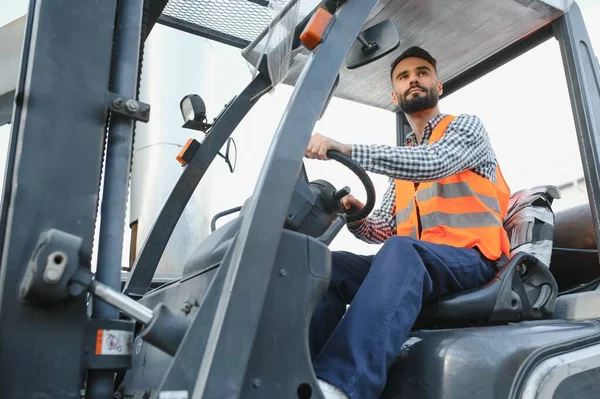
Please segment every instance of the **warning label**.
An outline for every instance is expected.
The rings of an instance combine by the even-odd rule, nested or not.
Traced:
[[[128,331],[116,330],[97,330],[96,345],[96,355],[129,355],[132,353],[133,337],[133,333]]]

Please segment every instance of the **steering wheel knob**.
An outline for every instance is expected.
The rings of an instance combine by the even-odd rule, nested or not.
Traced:
[[[334,193],[334,198],[338,200],[340,200],[350,194],[351,191],[349,187],[347,186],[344,187],[338,190]]]

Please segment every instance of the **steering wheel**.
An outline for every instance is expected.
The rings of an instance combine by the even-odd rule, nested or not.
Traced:
[[[362,183],[366,191],[367,197],[367,201],[363,208],[360,209],[352,208],[344,212],[346,214],[345,218],[347,223],[359,221],[370,214],[374,208],[376,197],[376,192],[372,181],[366,172],[356,161],[342,153],[334,150],[330,150],[326,153],[328,158],[336,161],[347,167],[349,169],[357,176]],[[304,163],[301,172],[301,176],[308,184],[308,179],[306,173]]]

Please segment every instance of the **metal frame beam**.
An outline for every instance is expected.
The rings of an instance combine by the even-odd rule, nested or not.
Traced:
[[[221,32],[196,24],[163,14],[160,17],[157,22],[163,25],[192,34],[212,40],[242,49],[246,47],[250,42],[232,35]]]
[[[235,244],[223,263],[227,270],[217,304],[215,317],[209,326],[202,326],[202,331],[190,329],[187,335],[207,333],[208,345],[201,357],[193,397],[208,396],[212,397],[239,396],[242,392],[251,354],[270,281],[289,203],[311,133],[332,88],[338,72],[350,47],[359,33],[377,0],[364,0],[346,2],[332,22],[332,26],[323,41],[313,53],[303,71],[276,133],[253,194],[242,213],[240,230]],[[244,329],[244,339],[239,339],[240,328]]]
[[[101,206],[102,217],[99,232],[98,261],[95,280],[117,291],[121,290],[121,260],[125,223],[135,120],[130,117],[113,112],[110,117],[107,141],[104,187]],[[110,84],[110,90],[122,98],[137,99],[139,75],[139,65],[144,8],[144,1],[136,0],[118,0],[115,27],[115,42],[112,60],[112,78]],[[114,389],[114,370],[90,370],[88,375],[86,399],[100,399],[112,394]],[[119,318],[119,310],[102,301],[94,300],[93,305],[92,318],[104,320],[115,320]]]
[[[146,37],[147,37],[156,23],[157,23],[163,12],[163,11],[169,0],[144,0],[149,3],[148,6],[148,13],[146,23]]]
[[[398,110],[396,113],[396,146],[405,146],[406,138],[410,132],[411,127],[409,125],[405,115],[402,111]]]
[[[581,156],[595,233],[597,248],[600,248],[600,69],[598,60],[594,53],[580,9],[574,2],[568,13],[553,24],[554,33],[559,43],[563,62]]]
[[[80,297],[54,308],[43,309],[20,302],[18,289],[25,269],[41,234],[49,229],[54,228],[82,238],[81,262],[90,265],[107,114],[106,97],[109,79],[115,16],[116,0],[72,0],[40,1],[32,0],[29,8],[20,78],[17,86],[15,118],[11,127],[11,140],[4,191],[1,231],[2,260],[0,273],[0,363],[4,366],[0,375],[0,398],[79,397],[86,366],[85,359],[87,325],[86,300]]]

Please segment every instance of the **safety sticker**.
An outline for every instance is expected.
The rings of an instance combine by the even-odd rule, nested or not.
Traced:
[[[180,390],[176,391],[164,391],[160,392],[159,397],[159,399],[188,399],[188,391],[184,390]]]
[[[96,355],[131,355],[133,343],[133,333],[129,331],[117,330],[102,330],[97,330],[96,345],[96,349],[95,351]]]

